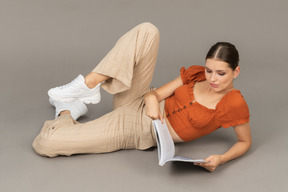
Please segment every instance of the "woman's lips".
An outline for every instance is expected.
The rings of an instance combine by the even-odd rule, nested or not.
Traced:
[[[214,88],[218,88],[219,86],[219,84],[214,84],[210,83],[210,86]]]

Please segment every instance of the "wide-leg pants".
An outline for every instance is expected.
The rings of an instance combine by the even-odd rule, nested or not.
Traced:
[[[101,85],[106,91],[114,95],[113,98],[114,110],[106,115],[89,122],[83,123],[79,123],[72,119],[70,115],[63,115],[53,120],[49,120],[45,122],[42,129],[33,142],[33,148],[39,155],[53,157],[60,155],[69,156],[73,154],[94,153],[105,153],[123,149],[138,149],[143,150],[156,145],[155,136],[152,125],[152,120],[145,115],[145,106],[143,100],[144,95],[149,91],[158,54],[159,40],[159,32],[157,28],[150,23],[142,23],[131,30],[122,36],[111,50],[96,67],[93,71],[111,77]],[[164,102],[160,102],[160,107],[163,113],[164,107]]]

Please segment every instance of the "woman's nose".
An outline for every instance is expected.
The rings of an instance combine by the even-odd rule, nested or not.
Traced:
[[[211,78],[211,82],[215,82],[216,80],[216,74],[214,73],[212,73]]]

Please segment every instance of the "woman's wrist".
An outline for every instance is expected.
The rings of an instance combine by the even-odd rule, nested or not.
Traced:
[[[154,91],[147,92],[144,97],[145,102],[147,98],[153,96],[158,100],[156,101],[159,101],[159,97],[157,93],[153,90]]]
[[[218,156],[220,156],[220,165],[222,165],[234,159],[233,157],[228,154],[223,154]]]
[[[223,154],[218,156],[220,157],[220,165],[222,165],[226,163],[227,161],[227,157]]]

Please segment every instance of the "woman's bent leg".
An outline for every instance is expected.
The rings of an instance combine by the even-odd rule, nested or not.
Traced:
[[[114,108],[136,101],[145,94],[148,89],[152,79],[157,57],[159,44],[159,32],[157,28],[150,23],[142,23],[128,32],[120,38],[112,49],[103,59],[93,71],[84,78],[81,74],[71,82],[63,86],[56,87],[49,90],[48,94],[53,100],[61,102],[72,102],[77,99],[87,104],[93,103],[96,104],[101,100],[100,91],[100,82],[103,82],[102,87],[111,94],[115,94],[114,101]]]
[[[34,141],[33,146],[36,152],[44,156],[53,157],[59,155],[65,155],[67,156],[78,153],[102,153],[109,152],[121,149],[146,149],[156,144],[152,136],[151,125],[151,119],[145,115],[142,100],[143,95],[148,91],[152,78],[157,58],[159,43],[159,31],[155,26],[149,23],[144,23],[137,26],[120,38],[114,47],[92,72],[98,74],[108,77],[102,85],[103,88],[114,95],[114,106],[116,110],[93,121],[82,124],[79,124],[72,119],[70,115],[65,115],[52,121],[46,121],[40,133]]]
[[[114,108],[133,102],[143,96],[147,91],[152,80],[154,70],[157,58],[159,45],[159,32],[157,28],[150,23],[142,23],[128,32],[120,38],[112,49],[97,66],[93,71],[93,72],[111,77],[101,85],[105,90],[114,95]]]
[[[156,145],[155,138],[152,133],[150,124],[147,118],[147,122],[143,122],[141,115],[134,109],[123,106],[95,120],[86,123],[80,124],[73,120],[69,114],[63,115],[54,120],[46,121],[41,131],[34,141],[33,144],[34,151],[43,156],[54,157],[60,155],[69,156],[73,154],[96,153],[104,153],[116,151],[122,149],[145,149]]]

